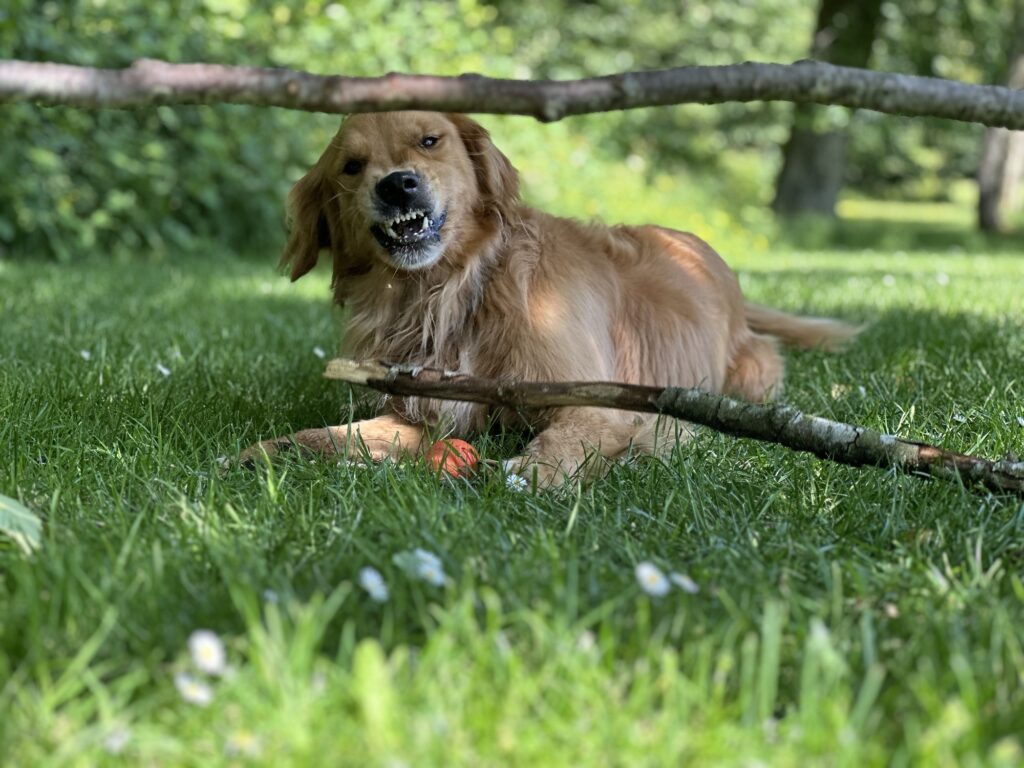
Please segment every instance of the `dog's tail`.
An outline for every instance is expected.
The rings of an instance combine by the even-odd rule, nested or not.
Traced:
[[[797,316],[746,301],[745,313],[748,324],[754,332],[774,336],[786,344],[806,349],[818,347],[830,351],[835,351],[841,348],[862,330],[863,326],[855,326],[841,321],[825,318]]]

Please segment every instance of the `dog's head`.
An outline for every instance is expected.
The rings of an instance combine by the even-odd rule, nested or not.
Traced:
[[[321,249],[328,249],[333,253],[335,282],[343,281],[346,275],[368,271],[376,262],[401,271],[427,270],[447,257],[458,258],[461,245],[507,217],[518,196],[518,176],[506,157],[493,145],[486,130],[465,115],[422,112],[356,114],[345,121],[314,167],[294,186],[290,198],[291,234],[281,261],[290,266],[293,281],[314,267]]]

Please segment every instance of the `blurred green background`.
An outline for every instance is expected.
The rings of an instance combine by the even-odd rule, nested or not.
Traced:
[[[789,62],[810,56],[843,62],[862,56],[871,68],[957,78],[970,82],[1008,82],[1020,13],[1016,0],[910,0],[903,2],[828,0],[709,0],[705,2],[610,0],[528,3],[503,0],[276,2],[265,0],[182,0],[166,3],[120,0],[8,0],[0,6],[0,57],[119,68],[140,57],[299,68],[319,73],[379,75],[389,71],[450,74],[472,71],[500,77],[566,78],[690,64],[723,64],[748,60]],[[525,118],[483,118],[523,174],[527,199],[557,213],[634,222],[653,221],[696,231],[727,249],[764,249],[780,235],[811,245],[910,247],[921,237],[968,245],[974,229],[977,175],[986,133],[984,127],[938,120],[908,119],[824,107],[802,116],[786,103],[648,109],[575,118],[550,126]],[[94,252],[158,255],[214,246],[240,253],[277,245],[283,237],[283,200],[288,188],[314,160],[337,125],[338,117],[240,106],[164,107],[134,111],[89,111],[18,104],[0,106],[0,258],[32,256],[68,261]],[[838,218],[798,219],[795,227],[772,214],[784,144],[801,119],[813,130],[844,133],[843,156],[821,149],[840,182]],[[928,203],[901,217],[900,227],[878,226],[893,201]],[[812,199],[821,199],[813,174],[799,182]],[[1011,200],[1006,218],[988,229],[1012,229],[1015,205]],[[828,50],[836,39],[849,42],[845,50]]]

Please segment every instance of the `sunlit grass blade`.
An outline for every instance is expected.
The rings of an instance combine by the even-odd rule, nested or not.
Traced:
[[[30,554],[40,547],[42,524],[37,514],[10,497],[0,495],[0,531],[19,545],[26,554]]]

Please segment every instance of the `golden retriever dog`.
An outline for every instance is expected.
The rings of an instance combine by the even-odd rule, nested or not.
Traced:
[[[657,226],[606,226],[550,216],[520,202],[517,172],[480,125],[464,115],[408,111],[354,115],[347,119],[313,168],[294,186],[289,199],[291,231],[282,259],[294,281],[312,270],[323,250],[332,255],[334,301],[350,307],[343,353],[353,357],[442,368],[500,380],[609,381],[702,388],[759,402],[781,391],[784,365],[776,341],[803,347],[832,347],[851,337],[857,329],[833,320],[797,317],[744,301],[736,276],[714,250],[695,235]],[[506,462],[506,468],[547,487],[579,475],[591,456],[598,467],[629,452],[656,452],[687,434],[685,425],[610,409],[567,407],[532,413],[511,412],[479,404],[407,397],[384,399],[380,416],[352,424],[307,430],[252,446],[242,456],[246,462],[295,446],[317,454],[397,459],[422,453],[438,436],[473,437],[493,423],[528,431],[533,436],[522,455]]]

